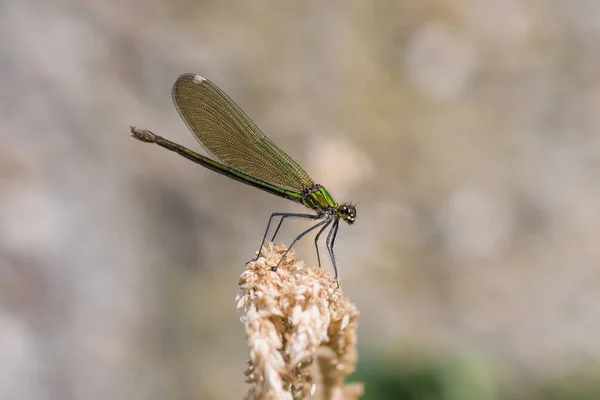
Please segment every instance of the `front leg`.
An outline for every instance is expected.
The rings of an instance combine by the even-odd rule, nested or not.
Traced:
[[[320,237],[320,236],[327,227],[329,226],[333,219],[331,218],[329,218],[329,222],[322,227],[318,232],[314,240],[317,257],[318,263],[319,268],[321,268],[321,262],[319,249],[318,245],[318,241]]]
[[[339,220],[337,218],[328,234],[326,241],[326,246],[332,261],[336,280],[338,276],[337,266],[333,249],[339,226]]]

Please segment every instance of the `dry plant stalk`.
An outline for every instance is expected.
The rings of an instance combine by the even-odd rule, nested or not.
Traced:
[[[326,399],[357,399],[362,395],[363,387],[361,383],[343,384],[344,377],[353,371],[357,360],[356,337],[358,310],[343,294],[336,280],[323,269],[305,268],[302,261],[297,261],[292,248],[275,273],[270,268],[276,266],[285,251],[285,246],[268,243],[263,248],[257,261],[249,263],[240,277],[241,294],[236,297],[237,307],[243,314],[241,318],[250,349],[249,366],[246,371],[246,381],[252,385],[246,399],[305,399],[309,398]]]

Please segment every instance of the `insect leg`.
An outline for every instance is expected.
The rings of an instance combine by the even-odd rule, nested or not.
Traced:
[[[321,262],[319,249],[318,245],[318,241],[320,236],[323,232],[330,224],[332,221],[331,217],[330,219],[329,217],[329,222],[322,227],[317,234],[314,241],[315,242],[315,246],[317,257],[319,268],[321,268]]]
[[[333,247],[339,226],[339,218],[338,220],[337,218],[328,234],[326,241],[326,246],[329,252],[332,262],[335,274],[335,278],[337,279],[338,274],[334,251],[333,252]]]
[[[322,218],[318,215],[312,214],[307,214],[287,213],[278,213],[276,214],[281,215],[281,218],[279,223],[271,239],[272,243],[275,239],[282,225],[285,218],[290,217],[294,218],[313,219],[317,219]]]
[[[273,218],[280,216],[282,217],[273,236],[271,241],[273,241],[281,226],[283,221],[286,217],[294,217],[310,219],[318,219],[319,216],[312,214],[283,213],[279,212],[280,213],[273,213],[270,217],[258,251],[256,257],[251,261],[256,261],[260,254],[260,252],[266,240],[268,233],[270,229]]]
[[[296,242],[302,238],[304,236],[315,229],[323,225],[330,223],[330,218],[327,218],[314,225],[308,229],[303,232],[294,239],[288,248],[283,255],[281,259],[276,266],[271,268],[272,271],[276,271],[279,266],[287,254],[292,248]]]

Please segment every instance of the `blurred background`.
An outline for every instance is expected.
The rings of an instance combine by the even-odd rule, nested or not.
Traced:
[[[351,379],[366,382],[365,399],[600,399],[600,135],[600,2],[589,0],[489,0],[238,2],[171,0],[2,0],[0,22],[0,399],[240,399],[246,391],[243,373],[248,354],[234,300],[239,275],[257,248],[269,215],[275,211],[302,212],[302,207],[222,177],[156,146],[143,144],[129,137],[129,124],[145,128],[200,151],[172,104],[169,90],[180,73],[193,72],[209,78],[227,92],[267,135],[299,161],[337,200],[358,202],[357,224],[341,226],[336,245],[342,289],[361,309],[358,370]],[[298,258],[315,263],[311,239],[298,246]],[[282,238],[286,242],[308,224],[299,220],[288,225]]]

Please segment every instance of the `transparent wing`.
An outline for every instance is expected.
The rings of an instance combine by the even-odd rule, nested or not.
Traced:
[[[214,157],[229,166],[264,181],[286,189],[301,192],[303,188],[311,188],[314,182],[307,173],[295,160],[266,137],[242,110],[221,90],[209,80],[194,74],[184,74],[177,79],[172,91],[173,100],[180,115],[204,149]]]

